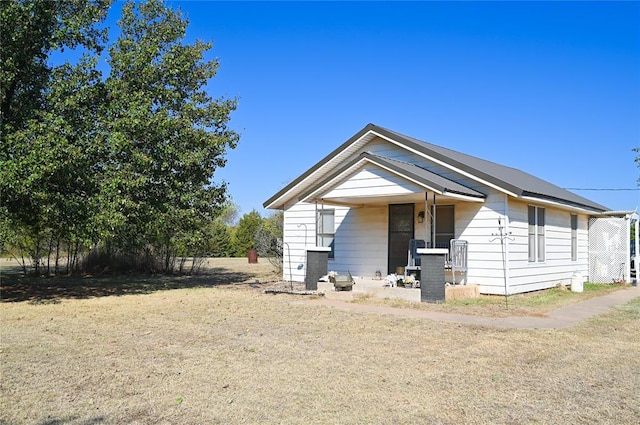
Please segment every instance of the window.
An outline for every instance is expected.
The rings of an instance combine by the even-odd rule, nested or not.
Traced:
[[[576,214],[571,214],[571,261],[577,261],[577,238],[578,222],[578,218]]]
[[[335,258],[334,240],[335,232],[335,213],[333,209],[324,209],[318,210],[317,223],[317,239],[318,246],[326,247],[330,247],[329,258]]]
[[[545,261],[545,209],[540,207],[533,206],[529,206],[528,211],[528,236],[529,258],[529,262],[541,262]]]
[[[439,248],[449,248],[450,244],[450,240],[455,238],[455,211],[453,205],[437,205],[435,208],[435,229],[434,226],[434,220],[432,220],[432,228],[434,232],[435,243],[434,247]]]

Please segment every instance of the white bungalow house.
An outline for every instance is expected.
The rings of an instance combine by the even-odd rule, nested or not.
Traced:
[[[409,240],[418,238],[431,247],[448,247],[451,239],[467,240],[468,246],[468,268],[465,282],[478,285],[482,294],[514,294],[552,287],[560,283],[568,285],[576,272],[587,280],[589,275],[589,220],[608,211],[606,207],[522,171],[421,141],[375,125],[369,124],[316,164],[266,201],[264,208],[284,210],[283,265],[284,280],[305,281],[307,250],[315,246],[329,247],[328,269],[371,278],[378,272],[385,275],[407,265]]]

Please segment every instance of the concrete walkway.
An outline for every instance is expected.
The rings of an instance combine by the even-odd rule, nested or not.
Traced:
[[[594,298],[547,313],[545,317],[516,316],[508,317],[487,317],[427,311],[412,309],[375,305],[353,303],[341,300],[321,298],[316,300],[302,301],[296,302],[305,305],[314,305],[359,312],[381,314],[415,318],[421,318],[449,322],[487,326],[524,329],[542,329],[565,328],[570,327],[584,320],[601,314],[616,306],[625,304],[635,298],[640,296],[640,287],[630,287],[599,297]]]

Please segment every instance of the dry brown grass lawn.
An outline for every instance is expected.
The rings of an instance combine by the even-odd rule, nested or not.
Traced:
[[[482,295],[478,298],[461,299],[440,304],[408,302],[400,299],[384,299],[367,296],[355,298],[353,302],[383,305],[400,308],[407,308],[431,311],[493,317],[523,316],[542,317],[547,313],[556,309],[620,290],[627,289],[629,285],[610,284],[586,284],[584,286],[584,291],[579,293],[570,291],[567,287],[552,288],[547,290],[521,294],[511,295],[505,300],[505,296],[487,295]]]
[[[34,298],[0,303],[0,424],[255,424],[260,423],[327,424],[547,424],[636,424],[640,410],[640,299],[569,329],[555,330],[499,329],[345,311],[292,303],[300,298],[288,295],[265,295],[245,260],[236,264],[240,272],[218,267],[217,274],[245,278],[235,285],[206,284],[205,280],[154,283],[143,282],[139,291],[118,281],[124,290],[78,296],[79,288],[54,298]]]

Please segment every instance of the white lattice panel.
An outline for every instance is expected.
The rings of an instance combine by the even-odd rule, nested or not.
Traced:
[[[623,279],[628,260],[627,255],[626,245],[628,238],[627,220],[622,217],[599,217],[589,219],[589,281],[595,283],[612,283],[614,280]]]

